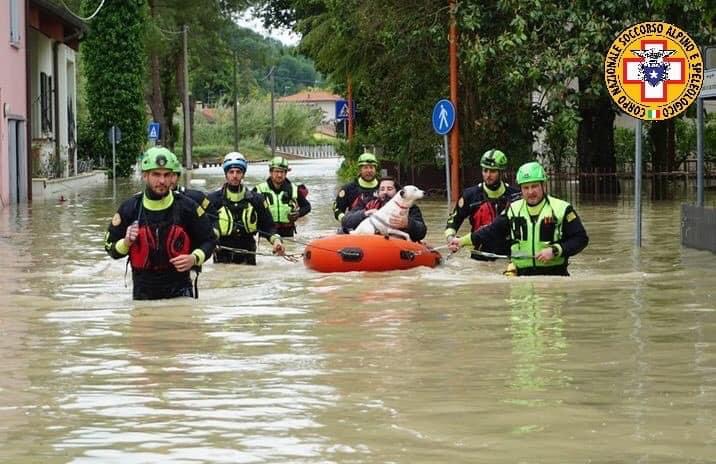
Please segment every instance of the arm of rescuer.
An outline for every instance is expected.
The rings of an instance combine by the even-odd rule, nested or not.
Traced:
[[[562,256],[566,258],[576,255],[584,249],[588,245],[589,239],[580,219],[573,207],[570,205],[566,208],[564,218],[562,224],[562,237],[559,241],[550,243],[552,246],[539,252],[535,258],[541,261],[547,261],[555,257]]]
[[[349,209],[350,205],[348,201],[348,196],[347,185],[341,188],[336,197],[333,204],[333,210],[334,216],[340,223],[342,219],[347,209]]]
[[[295,222],[297,219],[306,215],[311,211],[311,203],[307,200],[308,190],[304,184],[300,184],[297,188],[297,196],[296,201],[298,208],[294,210],[289,213],[288,218],[291,222]]]
[[[129,248],[136,238],[138,233],[138,225],[132,223],[137,219],[133,213],[132,200],[136,201],[134,197],[123,203],[113,217],[105,234],[105,242],[104,247],[109,256],[116,260],[127,256],[129,252]]]
[[[465,199],[466,193],[464,190],[461,196],[460,196],[447,220],[445,232],[444,231],[445,237],[448,242],[454,237],[466,218],[470,215],[470,203]]]
[[[308,192],[308,188],[304,184],[300,184],[297,189],[298,193],[297,201],[299,208],[298,213],[298,217],[302,217],[308,214],[311,210],[311,203],[307,200]]]
[[[180,255],[170,260],[178,272],[185,272],[196,266],[201,266],[209,255],[213,253],[216,243],[211,221],[204,208],[189,198],[182,204],[183,212],[182,217],[186,228],[194,248],[189,255]]]
[[[417,242],[425,238],[427,232],[427,228],[422,215],[421,211],[418,206],[413,205],[409,210],[407,231],[412,241]]]
[[[277,232],[272,216],[269,210],[267,201],[262,194],[256,192],[255,200],[252,200],[257,216],[257,227],[260,235],[265,237],[273,247],[273,253],[282,256],[285,254],[285,249],[281,237]]]
[[[344,214],[341,220],[341,224],[344,232],[348,233],[353,230],[355,230],[362,221],[367,217],[366,213],[366,209],[362,208],[356,208]]]
[[[449,247],[450,251],[455,252],[461,247],[466,246],[472,246],[478,249],[486,241],[508,240],[510,223],[505,212],[499,216],[497,216],[493,222],[476,231],[458,238],[453,237],[449,243]]]

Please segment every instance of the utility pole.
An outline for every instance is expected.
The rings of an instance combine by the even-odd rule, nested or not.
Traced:
[[[349,144],[352,140],[353,134],[353,107],[352,84],[352,80],[350,74],[347,79],[348,115],[348,132],[347,137]]]
[[[233,113],[234,135],[234,151],[238,151],[239,136],[238,131],[238,109],[237,68],[237,55],[234,50],[233,58],[234,56],[233,65],[233,106]]]
[[[190,171],[193,167],[192,162],[192,148],[191,127],[191,123],[189,103],[189,88],[188,65],[188,26],[183,24],[183,66],[184,88],[184,96],[183,100],[184,104],[184,142],[186,169]]]
[[[460,193],[460,177],[459,173],[460,163],[459,130],[458,89],[458,65],[457,58],[458,40],[457,25],[455,15],[457,4],[456,0],[449,0],[450,21],[449,26],[449,57],[450,79],[450,98],[455,110],[455,120],[454,125],[450,133],[451,171],[451,182],[452,198],[458,198]]]
[[[270,76],[271,98],[271,147],[272,157],[275,156],[276,146],[275,116],[274,103],[274,90],[275,84],[274,75],[275,67],[272,67],[270,71]]]

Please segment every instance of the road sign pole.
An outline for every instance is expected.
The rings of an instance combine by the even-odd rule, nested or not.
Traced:
[[[433,108],[432,115],[432,125],[435,132],[444,137],[444,142],[446,169],[446,188],[448,205],[452,204],[452,197],[458,194],[453,195],[452,190],[457,188],[455,184],[455,176],[457,168],[454,166],[455,158],[451,159],[449,151],[448,141],[447,137],[451,130],[455,130],[454,125],[456,116],[454,106],[450,100],[442,99],[437,102]],[[453,165],[451,170],[451,162]]]
[[[635,192],[634,190],[635,202],[635,222],[636,226],[635,237],[635,244],[637,248],[641,248],[642,236],[641,222],[642,210],[641,198],[642,182],[642,119],[636,119],[635,138],[635,157],[634,178]]]
[[[452,204],[451,195],[451,187],[450,164],[450,154],[448,144],[448,138],[447,134],[443,135],[444,141],[445,164],[446,178],[446,186],[447,196],[448,210]]]
[[[113,175],[113,200],[116,200],[116,128],[114,125],[111,130],[112,140],[112,155],[113,165],[112,169]]]

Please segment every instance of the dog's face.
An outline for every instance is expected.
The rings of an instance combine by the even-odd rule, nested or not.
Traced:
[[[399,196],[405,200],[411,203],[418,200],[423,198],[424,192],[418,188],[412,185],[407,185],[401,189],[398,193]]]

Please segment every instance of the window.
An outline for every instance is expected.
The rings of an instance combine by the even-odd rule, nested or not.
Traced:
[[[20,0],[9,0],[10,18],[10,43],[15,45],[19,45],[21,37],[20,32]]]
[[[52,112],[52,77],[41,71],[40,76],[40,106],[41,126],[42,132],[51,132],[53,123]]]

